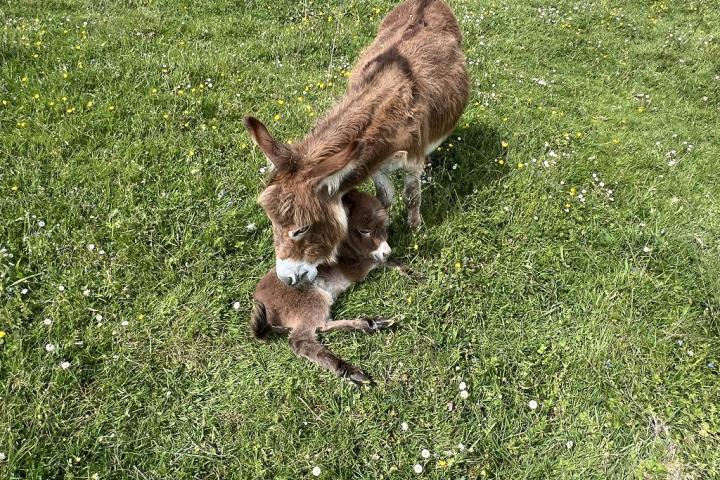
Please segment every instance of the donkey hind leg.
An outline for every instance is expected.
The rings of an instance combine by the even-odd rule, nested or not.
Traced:
[[[421,201],[421,178],[423,166],[406,171],[404,179],[404,196],[408,214],[408,224],[412,230],[416,230],[423,222],[420,211]],[[426,156],[425,162],[428,160]]]
[[[392,180],[389,176],[389,172],[381,169],[373,174],[371,178],[374,184],[377,199],[381,202],[386,209],[390,208],[394,194],[394,186]]]
[[[320,329],[325,332],[334,331],[353,331],[360,330],[369,333],[388,328],[394,324],[395,320],[391,318],[377,317],[373,318],[363,318],[343,320],[328,320]]]
[[[303,330],[295,330],[290,334],[289,339],[290,346],[296,355],[305,358],[330,371],[341,378],[348,380],[358,385],[371,384],[372,380],[367,376],[357,367],[347,362],[336,355],[318,341],[316,334],[314,330],[305,329]]]

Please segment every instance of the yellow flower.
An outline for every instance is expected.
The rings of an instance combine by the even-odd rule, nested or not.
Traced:
[[[6,336],[6,332],[5,332],[1,330],[0,331],[0,339],[2,339]]]
[[[37,93],[33,95],[34,100],[35,99],[39,99],[40,95]]]
[[[166,119],[170,118],[168,117],[170,116],[166,113],[167,114],[163,114],[163,118]]]
[[[11,188],[12,191],[14,192],[18,190],[18,186],[17,185],[13,185]]]
[[[28,82],[28,77],[24,76],[25,77],[22,77],[21,81],[24,83]]]
[[[67,111],[65,112],[69,113],[73,113],[75,111],[75,107],[72,107],[65,110]]]
[[[499,165],[504,165],[504,163],[505,163],[503,159],[499,159],[501,160],[498,160]]]
[[[576,138],[580,138],[584,135],[580,132],[577,132],[576,134]]]
[[[279,114],[277,114],[274,116],[274,120],[277,121],[281,119],[279,118],[281,118]]]
[[[68,78],[68,73],[63,73],[63,78],[66,79]]]
[[[455,268],[455,269],[459,270],[463,267],[462,266],[460,262],[456,262],[454,266]]]
[[[503,148],[507,148],[509,147],[509,143],[505,141],[502,141],[501,144]]]
[[[414,244],[413,249],[416,251],[418,251],[419,248],[418,244]]]
[[[569,192],[571,196],[575,196],[576,192],[576,188],[574,187],[572,187]]]
[[[184,90],[180,89],[179,89],[177,93],[180,96],[184,95]]]
[[[283,101],[285,100],[280,99],[278,101],[277,99],[277,104],[281,106],[283,106],[285,102]]]
[[[89,101],[86,103],[86,107],[88,108],[92,108],[94,106],[94,102],[93,101]]]
[[[108,108],[109,111],[112,111],[116,108],[112,105],[110,105]]]
[[[442,459],[438,461],[438,467],[443,468],[447,466],[447,462],[444,460]]]
[[[520,169],[524,167],[525,166],[524,163],[518,163],[517,166],[518,169]]]
[[[620,142],[619,139],[616,138],[612,140],[613,145],[614,144],[618,144]]]
[[[151,91],[152,94],[156,94],[158,92],[157,88],[153,88]]]
[[[195,151],[194,150],[190,150],[188,153],[188,156],[191,157],[195,155]]]
[[[411,296],[410,295],[407,299],[407,303],[410,304],[412,304],[413,300],[413,297]]]
[[[303,102],[304,101],[304,97],[302,96],[298,96],[297,99],[299,102]]]

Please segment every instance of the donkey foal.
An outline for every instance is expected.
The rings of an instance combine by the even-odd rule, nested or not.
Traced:
[[[304,357],[339,376],[360,385],[372,382],[360,369],[337,356],[317,340],[317,331],[358,330],[370,333],[391,326],[395,321],[383,318],[364,318],[348,320],[330,320],[330,309],[337,297],[354,283],[365,279],[369,272],[387,260],[391,251],[387,241],[388,215],[381,202],[374,197],[353,189],[342,198],[343,206],[348,211],[348,234],[337,250],[337,264],[318,266],[318,274],[312,282],[296,287],[291,287],[279,279],[274,268],[261,279],[256,288],[254,296],[254,306],[250,321],[251,330],[257,339],[265,338],[270,332],[283,333],[290,331],[289,344],[297,356]]]

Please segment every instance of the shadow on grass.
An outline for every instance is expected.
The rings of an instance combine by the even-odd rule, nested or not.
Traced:
[[[430,166],[426,168],[424,178],[421,210],[425,223],[422,228],[431,228],[445,222],[463,209],[469,196],[495,186],[509,171],[496,164],[495,159],[505,157],[498,131],[481,124],[475,124],[465,128],[457,128],[439,149],[430,155]],[[400,186],[393,203],[393,213],[394,221],[391,231],[391,240],[402,250],[409,245],[412,235],[406,221],[406,211]],[[402,180],[395,179],[396,186],[402,185]]]

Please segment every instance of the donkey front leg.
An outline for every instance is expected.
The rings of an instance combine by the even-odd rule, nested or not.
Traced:
[[[392,180],[389,176],[389,172],[380,169],[373,174],[371,178],[374,184],[377,199],[382,203],[385,209],[389,209],[391,206],[394,193],[394,188]]]
[[[408,224],[412,230],[416,230],[423,222],[420,211],[421,201],[421,177],[423,169],[422,166],[407,171],[404,178],[404,193],[405,201],[408,212]],[[427,156],[425,160],[427,161]]]
[[[316,334],[314,330],[304,329],[306,330],[294,330],[289,337],[289,343],[296,355],[303,357],[332,372],[336,375],[352,382],[358,385],[371,384],[372,380],[367,376],[357,367],[347,362],[336,355],[318,341]]]
[[[336,331],[334,330],[349,331],[360,330],[369,333],[388,328],[394,324],[395,320],[382,317],[377,317],[375,318],[363,318],[343,320],[328,320],[321,328],[322,332]]]

